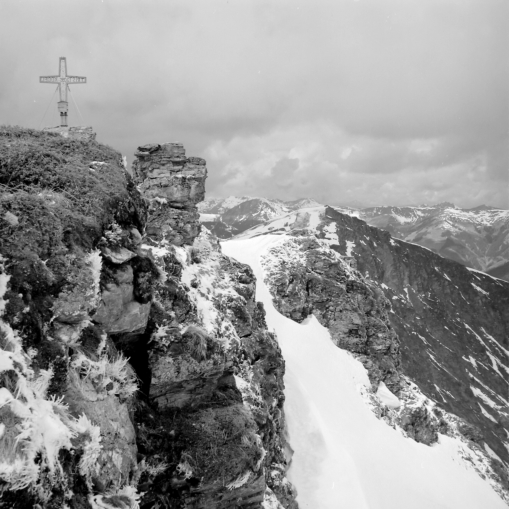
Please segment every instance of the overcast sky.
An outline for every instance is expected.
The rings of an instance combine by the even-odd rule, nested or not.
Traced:
[[[38,128],[49,104],[42,126],[59,124],[53,85],[39,84],[39,76],[57,74],[59,56],[67,56],[68,74],[86,76],[89,83],[70,87],[84,120],[82,121],[70,98],[70,125],[93,125],[99,140],[121,151],[131,163],[137,145],[180,140],[189,154],[206,158],[209,171],[206,196],[248,195],[286,198],[311,197],[323,203],[357,206],[418,204],[449,201],[466,208],[484,203],[508,209],[509,149],[509,0],[163,0],[0,0],[0,123]]]

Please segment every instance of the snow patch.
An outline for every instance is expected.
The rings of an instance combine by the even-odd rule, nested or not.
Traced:
[[[347,257],[351,257],[352,256],[352,252],[355,247],[355,243],[352,241],[348,241],[347,239],[346,243],[347,247],[346,248],[346,255]]]
[[[471,282],[471,285],[479,292],[483,294],[488,296],[489,294],[489,292],[487,292],[478,286]]]
[[[498,424],[498,422],[492,415],[487,412],[483,406],[479,403],[478,404],[479,406],[483,415],[490,420],[495,423]]]
[[[379,386],[376,393],[377,397],[381,400],[383,404],[390,408],[396,409],[400,407],[401,403],[397,396],[392,393],[387,387],[384,382],[380,382]]]
[[[498,405],[491,399],[479,389],[476,387],[470,386],[470,388],[473,394],[480,399],[487,405],[494,409],[498,410],[499,409],[499,405]]]

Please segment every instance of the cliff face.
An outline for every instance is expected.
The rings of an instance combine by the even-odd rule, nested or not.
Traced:
[[[150,210],[143,250],[153,256],[161,274],[160,283],[156,285],[148,326],[138,343],[147,345],[149,381],[144,384],[148,397],[136,413],[139,450],[150,461],[155,457],[164,464],[166,473],[155,478],[141,476],[141,482],[147,484],[146,503],[165,502],[168,506],[183,501],[186,507],[256,507],[276,494],[285,507],[293,507],[295,495],[284,476],[287,462],[284,453],[282,404],[284,364],[276,339],[266,329],[263,306],[255,301],[255,279],[250,268],[222,255],[217,240],[205,231],[199,234],[197,203],[203,199],[206,171],[204,159],[186,157],[181,144],[141,146],[134,164],[134,177],[148,202]]]
[[[196,157],[186,158],[183,145],[175,143],[168,143],[161,145],[148,145],[138,148],[133,166],[134,178],[143,196],[149,200],[151,207],[146,233],[148,237],[159,240],[163,238],[170,243],[175,245],[190,244],[199,232],[199,217],[196,204],[204,199],[205,193],[205,187],[206,169],[204,160]]]
[[[3,128],[0,147],[0,268],[0,507],[170,507],[259,507],[263,502],[295,508],[295,494],[284,476],[287,462],[284,451],[282,403],[284,364],[275,337],[266,330],[263,307],[254,301],[255,280],[249,268],[222,255],[215,239],[199,231],[196,203],[203,199],[206,168],[203,159],[187,157],[179,144],[152,145],[138,148],[133,182],[124,170],[118,153],[91,140],[64,139],[58,135],[14,128]]]

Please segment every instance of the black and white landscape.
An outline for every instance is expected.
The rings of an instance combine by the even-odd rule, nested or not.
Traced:
[[[504,0],[241,0],[121,0],[4,0],[0,5],[0,462],[0,509],[502,509],[509,505],[509,89],[509,4]]]

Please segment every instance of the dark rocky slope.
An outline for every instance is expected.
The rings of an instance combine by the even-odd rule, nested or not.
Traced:
[[[302,258],[293,264],[290,256],[274,267],[266,266],[267,279],[274,297],[274,304],[281,313],[299,323],[313,312],[323,326],[327,327],[335,344],[355,354],[367,369],[372,385],[377,386],[382,381],[393,391],[397,393],[401,390],[400,369],[400,347],[398,338],[390,322],[389,316],[390,304],[378,287],[353,274],[334,254],[326,251],[315,237],[298,236],[293,242],[294,246],[301,254]]]
[[[263,308],[254,301],[255,281],[249,268],[222,255],[215,239],[200,233],[196,203],[203,199],[206,168],[203,159],[186,157],[181,144],[149,145],[138,149],[133,181],[123,169],[119,153],[92,140],[64,139],[58,135],[16,128],[2,128],[0,135],[0,417],[0,507],[94,508],[99,507],[260,507],[262,501],[293,508],[295,495],[284,476],[287,462],[284,451],[283,384],[284,363],[275,339],[266,329]]]
[[[390,316],[391,322],[400,339],[402,370],[414,380],[424,392],[447,410],[465,419],[478,429],[486,443],[507,463],[509,459],[508,449],[503,445],[507,440],[506,431],[509,427],[507,402],[509,373],[508,357],[509,345],[509,283],[469,269],[460,264],[442,257],[425,248],[391,238],[388,233],[369,226],[364,222],[327,208],[326,214],[335,224],[340,244],[332,248],[345,255],[348,242],[354,242],[352,254],[355,258],[359,271],[380,284],[394,311]]]

